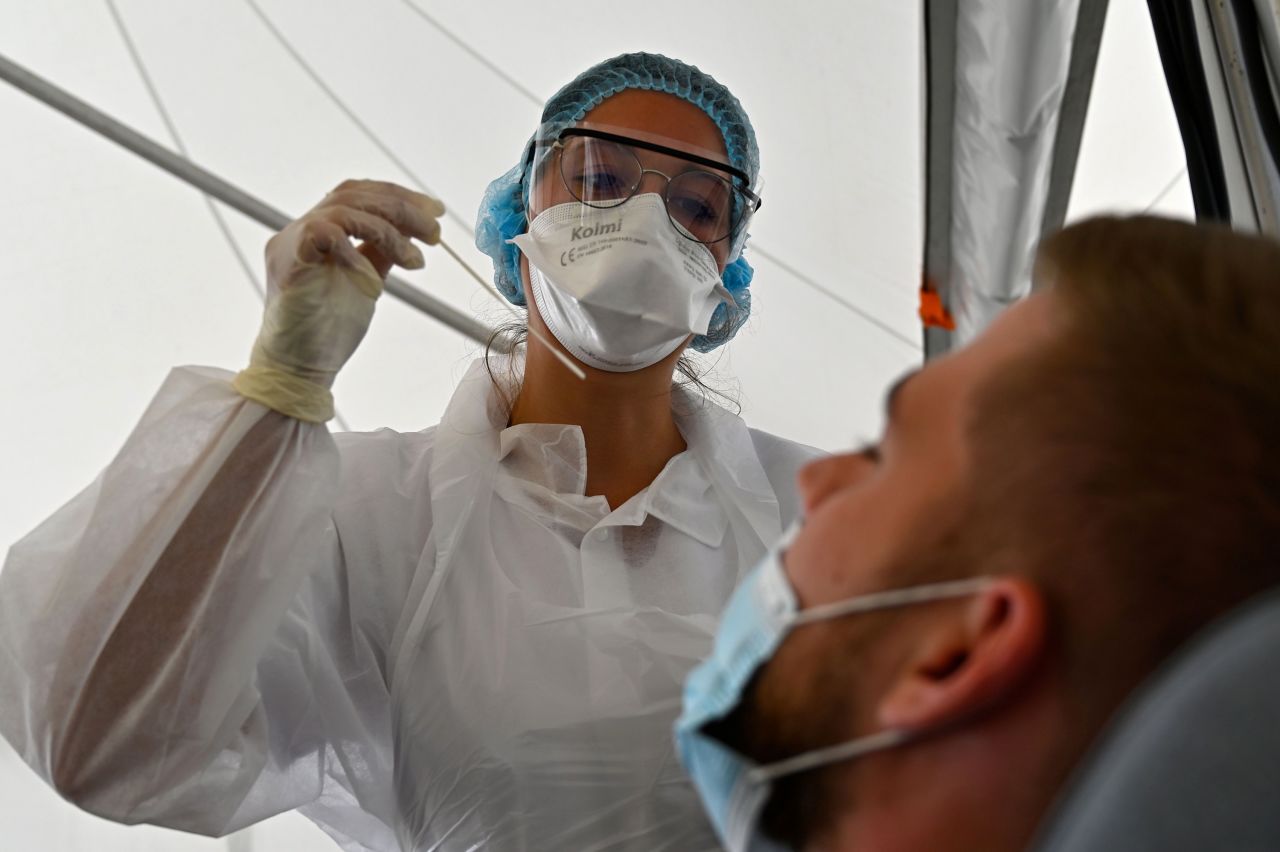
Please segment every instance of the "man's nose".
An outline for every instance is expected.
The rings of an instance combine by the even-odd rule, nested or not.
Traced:
[[[874,465],[862,453],[846,453],[831,456],[811,462],[803,467],[797,474],[797,488],[803,502],[805,514],[810,514],[834,493],[858,483]]]

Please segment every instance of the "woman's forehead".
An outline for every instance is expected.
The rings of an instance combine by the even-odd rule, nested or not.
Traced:
[[[701,108],[672,94],[636,89],[627,89],[606,99],[587,114],[579,125],[635,138],[727,163],[728,154],[721,132],[715,123]]]

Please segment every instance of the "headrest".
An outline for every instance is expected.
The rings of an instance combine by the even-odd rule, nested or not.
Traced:
[[[1199,636],[1149,683],[1118,719],[1079,775],[1036,848],[1041,852],[1098,852],[1102,850],[1185,852],[1209,850],[1280,850],[1280,591],[1272,591],[1248,603]]]

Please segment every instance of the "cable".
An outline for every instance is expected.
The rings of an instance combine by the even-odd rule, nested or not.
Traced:
[[[922,349],[919,342],[904,334],[820,284],[814,279],[760,247],[757,243],[752,243],[752,251],[784,270],[802,283],[810,287],[852,313],[917,351]],[[411,0],[401,1],[432,27],[487,68],[496,76],[541,109],[545,106],[544,102],[498,66],[434,18],[422,10]],[[246,0],[251,3],[255,0]]]
[[[155,84],[114,0],[105,0],[118,32],[145,87],[175,146],[184,157],[190,159],[188,150]],[[201,194],[219,229],[241,268],[260,299],[265,302],[265,290],[232,234],[225,219],[211,197],[206,193]],[[335,419],[343,431],[350,431],[350,425],[335,408]]]
[[[275,39],[304,72],[329,99],[365,137],[424,193],[439,198],[438,194],[429,188],[423,179],[372,130],[323,79],[286,37],[274,24],[255,0],[246,0],[247,4]],[[447,206],[445,216],[473,235],[475,230],[473,225]]]
[[[453,43],[491,71],[494,75],[498,77],[523,96],[541,111],[545,104],[541,98],[523,85],[500,67],[444,26],[435,18],[429,15],[410,0],[401,0],[405,5]]]
[[[815,280],[759,246],[753,243],[752,251],[839,305],[859,316],[867,322],[879,328],[887,334],[904,343],[918,352],[922,347],[917,341],[903,334],[868,312],[843,298]]]
[[[105,0],[120,36],[126,47],[134,65],[172,141],[183,156],[190,160],[189,152],[158,92],[155,85],[116,5],[114,0]],[[202,197],[206,203],[222,234],[231,248],[238,262],[260,299],[266,298],[264,289],[232,235],[224,219],[210,197],[202,192]]]
[[[1145,214],[1149,212],[1158,204],[1176,187],[1180,180],[1188,174],[1188,167],[1184,165],[1171,179],[1147,206],[1143,209],[1142,213]]]

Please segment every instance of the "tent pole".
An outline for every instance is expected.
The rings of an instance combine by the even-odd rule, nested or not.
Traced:
[[[1110,0],[1085,0],[1080,5],[1073,35],[1070,62],[1065,80],[1049,178],[1041,231],[1044,236],[1063,227],[1073,185],[1108,7]]]
[[[924,0],[925,100],[925,155],[924,172],[925,204],[924,285],[936,291],[945,309],[951,310],[953,297],[949,277],[952,264],[951,236],[955,101],[957,4],[948,0]],[[925,360],[943,355],[953,347],[954,332],[938,327],[923,328]]]
[[[177,178],[225,204],[273,231],[280,231],[291,221],[291,217],[240,189],[189,160],[175,153],[12,61],[0,53],[0,78],[52,108],[146,160]],[[491,331],[485,324],[394,276],[389,276],[384,287],[388,293],[469,338],[483,344],[489,340]]]

